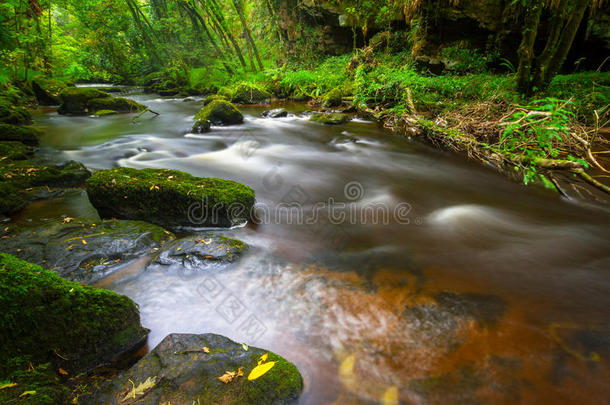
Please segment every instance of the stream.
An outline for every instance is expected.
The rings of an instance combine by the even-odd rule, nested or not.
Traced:
[[[36,115],[36,125],[45,130],[40,153],[54,161],[76,160],[93,169],[120,167],[177,169],[199,176],[228,178],[248,185],[256,191],[258,220],[243,227],[213,231],[248,242],[250,249],[237,263],[194,269],[181,266],[146,265],[146,259],[132,261],[121,273],[100,285],[131,297],[140,307],[143,325],[151,330],[148,345],[151,349],[169,333],[218,333],[237,341],[274,351],[297,365],[306,383],[300,404],[390,403],[397,394],[402,403],[599,403],[610,396],[610,323],[610,214],[563,200],[542,188],[526,187],[480,165],[379,128],[377,124],[358,119],[341,126],[324,126],[307,121],[304,104],[282,104],[290,113],[287,118],[260,118],[267,106],[239,107],[246,116],[244,125],[214,128],[205,134],[189,134],[194,115],[201,107],[201,98],[163,98],[134,90],[128,95],[161,115],[119,115],[100,118],[59,116],[53,109]],[[83,190],[73,190],[58,199],[34,203],[14,218],[18,223],[31,224],[62,216],[97,216]]]

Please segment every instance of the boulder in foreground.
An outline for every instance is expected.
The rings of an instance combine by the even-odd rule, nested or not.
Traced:
[[[296,366],[274,353],[250,346],[247,351],[242,345],[220,335],[212,334],[195,335],[191,334],[170,334],[156,347],[129,370],[120,374],[89,397],[79,402],[83,404],[109,404],[120,405],[125,398],[132,394],[137,394],[131,400],[140,405],[173,404],[288,404],[296,403],[303,389],[302,378]],[[266,353],[268,358],[262,363],[276,362],[268,372],[253,380],[248,380],[248,376]],[[228,372],[237,373],[227,384],[218,379]],[[130,380],[137,387],[146,382],[143,389],[134,391]],[[241,368],[243,375],[237,376]]]
[[[248,221],[254,202],[254,191],[249,187],[231,180],[196,177],[177,170],[117,168],[95,172],[86,183],[87,193],[91,202],[102,218],[138,219],[164,226],[179,226],[202,227],[212,226],[229,227]]]
[[[55,374],[60,368],[72,376],[96,366],[113,360],[123,353],[137,347],[145,341],[149,331],[141,327],[139,314],[136,304],[128,298],[107,290],[88,287],[63,279],[53,272],[3,253],[0,256],[0,319],[0,359],[0,380],[18,379],[24,374],[21,370],[38,369],[41,364],[50,363],[50,368]],[[22,385],[17,387],[15,399],[28,388]],[[1,389],[0,397],[11,394]],[[47,403],[42,401],[31,403]]]
[[[98,220],[78,218],[48,222],[35,228],[17,229],[0,240],[0,250],[12,254],[21,259],[44,266],[56,272],[62,277],[70,280],[88,284],[94,283],[118,270],[125,262],[157,251],[164,243],[173,239],[174,235],[158,226],[140,221],[118,220]]]
[[[114,97],[107,93],[93,88],[67,87],[59,93],[61,104],[58,109],[58,114],[92,114],[100,110],[113,110],[119,112],[133,112],[145,109],[145,107],[129,99],[118,97]]]
[[[201,109],[195,116],[196,121],[193,127],[193,132],[203,132],[209,130],[210,124],[217,125],[233,125],[243,123],[243,115],[235,106],[227,101],[218,99],[211,102]]]
[[[338,125],[346,123],[350,121],[350,119],[348,115],[340,113],[315,113],[311,115],[309,121],[316,122],[328,125]]]

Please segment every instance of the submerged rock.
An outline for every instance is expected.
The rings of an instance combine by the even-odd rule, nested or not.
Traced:
[[[148,331],[141,326],[137,305],[127,297],[119,295],[111,291],[88,287],[63,279],[53,272],[1,252],[0,257],[0,328],[0,359],[0,377],[7,377],[11,372],[50,362],[53,370],[63,369],[71,376],[100,364],[108,362],[145,341]],[[24,391],[23,385],[18,391],[16,397]]]
[[[94,88],[85,88],[69,87],[60,92],[59,97],[61,101],[61,105],[58,109],[58,113],[63,114],[83,114],[92,113],[101,110],[114,110],[120,112],[132,112],[139,111],[146,108],[132,100],[120,97],[114,97],[107,93]]]
[[[194,117],[196,121],[193,127],[193,132],[202,132],[202,130],[209,130],[210,124],[219,125],[233,125],[243,123],[243,115],[234,105],[227,101],[221,100],[214,100],[199,111]]]
[[[336,88],[335,88],[330,91],[323,97],[323,101],[322,103],[323,107],[336,107],[341,105],[342,103],[342,93],[340,89]]]
[[[242,345],[220,335],[212,334],[170,334],[156,347],[129,370],[120,374],[88,398],[80,402],[86,404],[119,404],[133,388],[131,381],[137,386],[147,381],[153,382],[147,390],[136,395],[135,401],[142,405],[199,403],[204,404],[285,404],[296,403],[303,389],[302,377],[295,366],[277,354],[254,347],[249,347],[247,351]],[[248,380],[248,376],[265,354],[269,354],[266,363],[277,362],[270,370],[255,380]],[[218,379],[228,372],[235,372],[236,376],[227,384]],[[209,348],[209,353],[205,352],[203,348]],[[237,376],[241,368],[243,375]]]
[[[244,252],[248,249],[248,245],[241,241],[223,236],[209,235],[200,235],[196,236],[191,236],[179,239],[165,245],[154,262],[165,265],[179,264],[191,268],[197,268],[202,266],[207,263],[229,263],[239,259]]]
[[[59,165],[41,163],[28,160],[20,160],[8,161],[0,161],[0,214],[8,215],[15,212],[24,207],[27,203],[44,195],[33,190],[38,187],[48,189],[48,187],[74,187],[82,185],[91,174],[81,163],[73,161],[66,162]]]
[[[241,104],[260,104],[264,103],[269,102],[272,97],[270,93],[251,84],[246,83],[242,83],[237,86],[231,93],[231,102]]]
[[[115,220],[72,219],[68,221],[54,221],[34,228],[18,229],[10,235],[0,240],[0,249],[21,259],[44,266],[54,271],[63,278],[88,284],[94,283],[111,274],[125,262],[155,252],[165,243],[173,239],[174,235],[158,226],[139,221]]]
[[[11,124],[0,123],[0,141],[15,141],[20,142],[27,145],[33,146],[37,146],[39,143],[39,138],[42,134],[42,132],[36,128],[28,126],[15,125]]]
[[[288,113],[285,109],[281,108],[277,108],[277,109],[268,110],[263,112],[261,116],[268,118],[278,118],[285,117],[289,114]]]
[[[250,212],[254,204],[254,191],[249,187],[230,180],[196,177],[180,171],[160,169],[145,169],[117,168],[115,169],[97,171],[86,183],[87,193],[91,202],[102,218],[140,219],[164,226],[217,226],[228,227],[245,222],[250,218]]]
[[[329,125],[338,125],[346,123],[350,121],[350,117],[346,114],[338,113],[313,113],[309,119],[310,121],[324,124]]]

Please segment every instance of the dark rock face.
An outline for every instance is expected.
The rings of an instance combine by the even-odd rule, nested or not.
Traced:
[[[302,377],[296,367],[278,355],[255,347],[250,347],[246,351],[242,345],[223,336],[212,334],[195,335],[191,334],[171,334],[129,370],[122,373],[101,388],[91,396],[79,402],[83,404],[120,404],[133,387],[129,381],[133,381],[136,387],[150,378],[154,384],[142,394],[136,394],[135,402],[142,405],[173,404],[190,404],[194,403],[209,404],[285,404],[296,403],[303,389]],[[262,355],[268,353],[267,362],[277,362],[268,372],[257,379],[251,381],[246,378],[257,365]],[[235,378],[226,384],[218,379],[228,371],[237,373],[241,367],[244,375]],[[203,348],[209,348],[209,353],[205,352]]]
[[[107,290],[93,288],[68,281],[41,267],[15,258],[7,254],[0,253],[0,306],[3,310],[0,314],[0,358],[0,376],[10,375],[13,370],[26,370],[29,364],[51,363],[52,371],[60,367],[71,375],[75,375],[94,366],[110,361],[120,354],[142,343],[149,331],[141,327],[137,306],[128,298]],[[16,396],[24,390],[22,386]]]
[[[116,168],[116,169],[97,171],[86,183],[89,199],[102,218],[114,218],[143,220],[163,226],[188,226],[192,227],[213,226],[229,227],[247,221],[250,217],[250,212],[254,204],[254,191],[247,186],[233,181],[215,178],[199,178],[177,170]]]
[[[70,280],[88,284],[94,283],[111,274],[126,261],[155,252],[165,243],[175,238],[172,234],[157,226],[139,221],[73,219],[68,222],[56,221],[33,228],[14,230],[11,235],[0,240],[0,249],[21,259],[47,267],[62,277]]]
[[[199,235],[182,238],[165,245],[154,262],[165,265],[178,264],[182,265],[188,268],[200,268],[208,263],[229,263],[239,259],[244,252],[248,249],[248,245],[241,241],[223,236],[207,235]]]
[[[285,117],[289,114],[288,113],[285,109],[281,108],[277,108],[279,109],[275,109],[264,111],[262,114],[263,117],[268,118],[278,118]]]

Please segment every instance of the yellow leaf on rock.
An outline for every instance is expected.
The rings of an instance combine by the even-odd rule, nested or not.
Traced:
[[[275,361],[271,361],[266,363],[257,365],[250,373],[248,376],[248,380],[252,381],[257,379],[267,373],[270,369],[274,367],[277,362]]]
[[[242,344],[242,349],[243,347],[244,351],[248,351],[249,348],[247,344],[243,343]]]
[[[0,385],[0,390],[1,390],[14,387],[17,386],[17,383],[7,383],[9,384],[5,384],[1,386]]]
[[[82,242],[82,244],[86,245],[87,244],[86,240],[83,239]]]
[[[235,372],[226,371],[221,377],[218,377],[218,380],[226,384],[230,383],[236,376],[238,374]]]
[[[239,376],[237,377],[244,376],[243,368],[241,367],[240,366],[237,372],[237,376]]]
[[[21,397],[33,395],[35,395],[37,392],[34,390],[30,391],[26,391],[24,392],[19,396]]]
[[[355,357],[354,355],[350,355],[343,360],[339,368],[339,375],[342,376],[351,376],[353,373],[353,369],[355,362]]]
[[[261,356],[259,361],[259,365],[263,362],[267,361],[268,357],[268,353],[265,353],[265,354]]]
[[[136,397],[144,394],[154,387],[156,381],[156,377],[148,377],[145,382],[141,383],[136,387],[134,383],[130,380],[133,387],[131,391],[121,400],[121,403],[128,401],[130,399],[136,399]]]
[[[64,375],[68,375],[68,372],[61,368],[58,369],[59,374]]]
[[[207,347],[203,347],[203,349],[202,349],[204,353],[210,353],[210,349]]]
[[[398,405],[399,401],[398,400],[398,389],[396,386],[392,386],[387,389],[384,393],[381,399],[381,403],[384,405]]]

